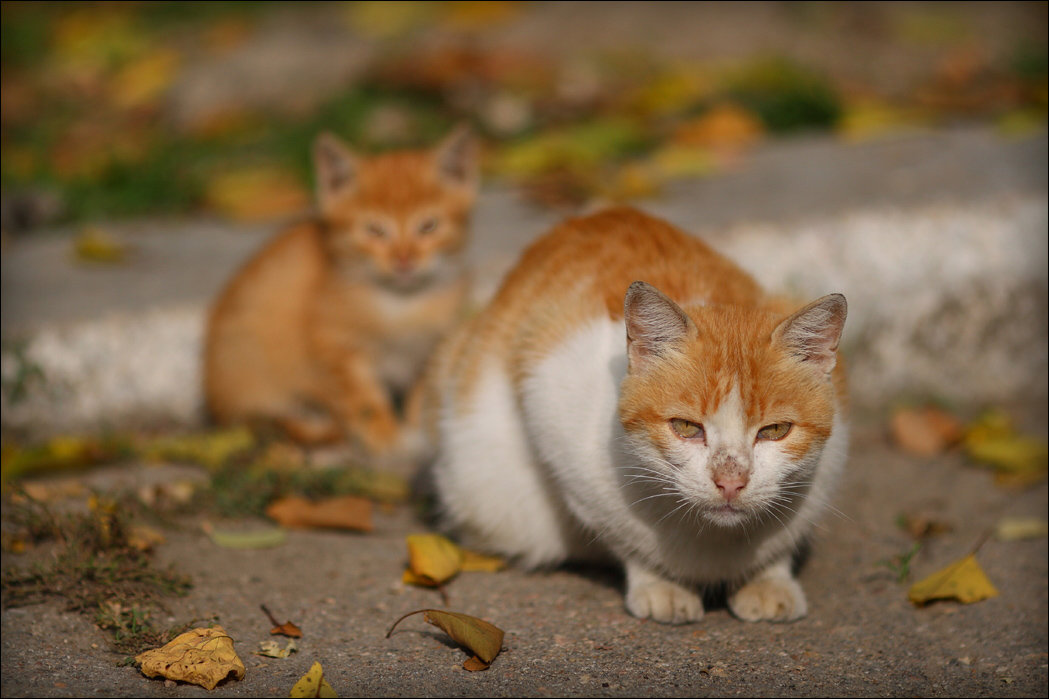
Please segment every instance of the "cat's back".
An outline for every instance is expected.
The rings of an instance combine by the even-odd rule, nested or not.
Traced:
[[[699,239],[670,224],[631,207],[614,207],[586,216],[568,219],[532,244],[506,279],[480,323],[479,332],[493,344],[510,353],[523,354],[522,361],[544,352],[573,331],[595,319],[617,321],[622,318],[624,297],[631,282],[647,281],[681,304],[708,303],[751,306],[760,303],[764,293],[747,273]]]

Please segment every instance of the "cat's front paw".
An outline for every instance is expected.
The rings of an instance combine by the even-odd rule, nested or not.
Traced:
[[[804,592],[798,582],[792,578],[759,578],[745,585],[729,598],[729,608],[739,618],[746,621],[763,621],[786,622],[802,618],[807,612],[807,603]]]
[[[676,584],[665,580],[653,579],[629,587],[626,597],[626,607],[631,614],[640,618],[651,618],[659,623],[681,624],[699,621],[704,615],[703,603],[699,595]]]

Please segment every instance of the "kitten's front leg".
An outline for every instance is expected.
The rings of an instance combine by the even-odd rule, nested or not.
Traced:
[[[807,614],[807,601],[803,590],[791,571],[790,558],[786,557],[765,569],[729,597],[729,607],[738,618],[748,621],[766,621],[784,622],[796,620]]]
[[[704,611],[702,599],[696,592],[685,588],[662,577],[637,563],[628,561],[625,565],[626,575],[626,607],[631,614],[640,618],[651,618],[659,623],[681,624],[698,621],[703,617]]]

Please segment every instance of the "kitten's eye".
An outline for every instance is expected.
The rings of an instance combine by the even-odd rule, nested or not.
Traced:
[[[678,436],[687,439],[701,439],[705,437],[703,425],[679,418],[675,418],[670,420],[671,427]]]
[[[387,233],[385,227],[378,223],[374,222],[370,222],[366,224],[365,229],[369,236],[380,239],[386,237]]]
[[[784,422],[771,424],[761,428],[757,434],[757,440],[763,440],[776,441],[785,437],[791,430],[793,424]]]
[[[427,235],[436,231],[440,222],[435,216],[424,220],[418,227],[417,232],[422,235]]]

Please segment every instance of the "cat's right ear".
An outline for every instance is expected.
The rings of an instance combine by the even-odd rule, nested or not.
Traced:
[[[696,337],[698,331],[693,321],[675,302],[650,284],[642,281],[635,281],[630,286],[624,299],[624,315],[627,337],[627,351],[630,371],[634,372],[643,369],[653,361],[674,352],[682,341]]]
[[[313,150],[316,184],[316,192],[319,206],[322,212],[328,211],[335,201],[353,188],[358,172],[357,156],[339,139],[329,132],[323,132],[315,140]]]

